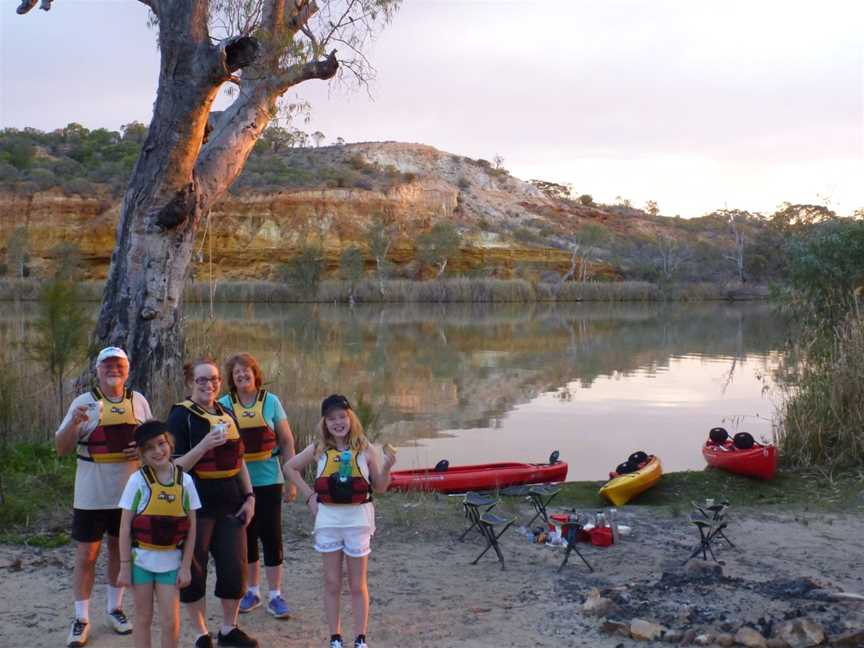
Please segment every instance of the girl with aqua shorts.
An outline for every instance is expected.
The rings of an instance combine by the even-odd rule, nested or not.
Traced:
[[[369,443],[359,420],[344,396],[333,394],[321,402],[320,441],[310,445],[283,465],[284,473],[297,487],[315,518],[315,549],[323,556],[324,588],[324,608],[331,635],[330,648],[344,648],[340,627],[340,597],[343,559],[347,566],[355,635],[354,648],[367,648],[366,637],[369,603],[367,583],[367,569],[371,538],[375,529],[372,492],[381,493],[386,491],[390,482],[390,471],[396,460],[393,450],[386,447],[384,459]],[[305,483],[300,472],[314,462],[317,466],[314,488]]]
[[[134,634],[135,648],[150,648],[154,591],[159,607],[161,626],[161,648],[177,648],[179,640],[179,588],[188,585],[191,579],[190,570],[196,534],[196,511],[201,505],[192,478],[171,461],[174,443],[166,425],[162,421],[150,420],[139,426],[134,436],[142,467],[131,475],[121,496],[120,548],[121,564],[118,579],[121,585],[133,586],[136,625]]]
[[[229,392],[218,400],[219,404],[235,415],[245,448],[244,459],[246,463],[255,497],[255,514],[246,528],[247,544],[247,590],[240,602],[239,612],[247,613],[261,605],[260,579],[259,538],[263,549],[263,558],[269,589],[265,610],[275,618],[282,619],[289,617],[290,610],[282,595],[281,584],[283,557],[282,518],[282,500],[293,501],[296,496],[296,487],[292,484],[283,490],[284,479],[280,466],[280,456],[283,462],[295,455],[294,441],[284,408],[276,395],[263,388],[264,375],[256,359],[248,353],[240,353],[228,358],[225,368]]]

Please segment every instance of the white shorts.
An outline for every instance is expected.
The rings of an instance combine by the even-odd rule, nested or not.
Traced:
[[[357,558],[366,556],[371,553],[371,543],[372,531],[370,527],[326,527],[315,530],[315,550],[321,553],[329,553],[341,550],[346,556]]]

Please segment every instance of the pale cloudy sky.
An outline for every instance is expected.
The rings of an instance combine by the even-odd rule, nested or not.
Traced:
[[[490,159],[500,153],[514,176],[572,183],[576,191],[610,203],[620,194],[639,206],[650,198],[659,202],[662,214],[696,216],[722,206],[769,211],[782,201],[829,203],[843,214],[864,206],[864,4],[859,0],[727,0],[721,3],[697,0],[404,0],[403,8],[373,47],[370,58],[379,70],[372,97],[313,82],[297,89],[313,105],[313,122],[304,128],[351,141],[391,140],[425,143],[453,153]],[[134,0],[56,0],[52,11],[16,17],[13,1],[3,2],[0,14],[0,127],[32,126],[49,131],[74,120],[87,126],[116,128],[131,120],[149,121],[159,65],[154,33],[146,28],[146,8]]]

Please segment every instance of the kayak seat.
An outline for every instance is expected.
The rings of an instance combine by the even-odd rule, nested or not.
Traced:
[[[478,521],[478,526],[486,541],[486,546],[483,550],[471,564],[477,564],[480,559],[488,552],[490,548],[494,550],[501,565],[502,570],[506,570],[505,562],[498,540],[511,525],[516,521],[516,517],[505,517],[497,515],[489,511],[485,511],[480,517]]]
[[[471,524],[463,532],[459,538],[461,543],[472,529],[476,528],[481,535],[485,537],[483,530],[479,526],[479,522],[482,515],[492,510],[498,504],[498,499],[490,494],[469,491],[465,496],[462,502],[465,516]],[[480,508],[486,508],[482,512]]]

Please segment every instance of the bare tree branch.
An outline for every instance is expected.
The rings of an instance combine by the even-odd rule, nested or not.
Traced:
[[[336,50],[332,50],[325,60],[315,61],[293,66],[284,71],[273,79],[270,86],[272,91],[280,95],[296,84],[312,79],[326,80],[332,78],[336,73],[339,67],[339,63],[336,57]]]
[[[294,8],[286,19],[285,26],[288,34],[293,37],[293,35],[307,27],[309,22],[313,16],[319,12],[319,8],[317,4],[314,0],[296,0]]]

